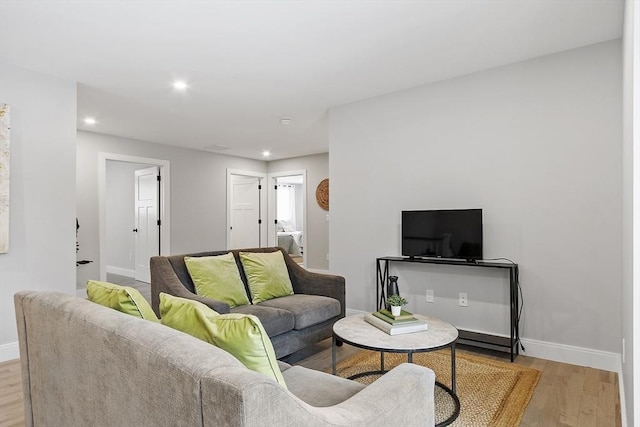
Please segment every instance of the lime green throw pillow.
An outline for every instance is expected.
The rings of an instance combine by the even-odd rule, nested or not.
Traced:
[[[196,294],[227,303],[232,308],[236,306],[249,304],[249,300],[246,293],[233,253],[226,254],[217,256],[197,257],[185,257],[184,261],[195,286]]]
[[[159,322],[159,321],[152,308],[148,302],[137,289],[131,287],[118,285],[106,282],[90,280],[87,283],[87,291],[88,299],[93,302],[119,311],[128,314],[148,320]]]
[[[230,353],[243,363],[247,368],[268,376],[286,388],[285,381],[279,368],[272,344],[260,321],[256,316],[235,313],[223,314],[218,313],[198,301],[173,296],[160,292],[160,308],[162,323],[214,345]]]
[[[240,252],[240,257],[247,279],[253,302],[255,304],[275,298],[294,294],[293,288],[283,256],[280,251],[264,253]]]

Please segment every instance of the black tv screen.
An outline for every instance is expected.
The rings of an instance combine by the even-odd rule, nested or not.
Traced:
[[[483,220],[482,209],[466,209],[462,210],[436,210],[402,211],[402,255],[412,257],[431,257],[476,260],[483,258]]]

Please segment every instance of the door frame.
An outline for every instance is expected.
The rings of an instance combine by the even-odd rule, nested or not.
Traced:
[[[231,175],[258,178],[259,184],[260,185],[264,186],[267,179],[267,173],[228,168],[226,170],[226,246],[228,250],[231,245],[231,213],[232,209],[231,202],[231,195],[232,191],[231,186],[232,184]],[[265,225],[266,211],[266,197],[262,196],[266,193],[261,193],[259,199],[259,214],[262,221],[261,225]],[[267,240],[267,227],[260,226],[260,237],[261,247],[265,247]]]
[[[308,242],[308,236],[307,232],[308,220],[307,191],[307,169],[294,170],[268,173],[268,228],[267,226],[268,234],[267,242],[269,246],[277,246],[275,221],[276,219],[276,196],[275,192],[276,178],[290,176],[302,175],[303,179],[302,189],[303,219],[303,237],[305,250],[303,250],[303,265],[307,266]]]
[[[161,177],[160,188],[159,219],[161,219],[160,232],[160,254],[165,256],[170,254],[170,169],[170,162],[166,160],[127,155],[114,153],[98,152],[98,199],[99,207],[98,211],[99,221],[99,258],[100,280],[106,281],[106,265],[107,261],[106,256],[106,205],[105,201],[106,189],[106,171],[107,161],[115,161],[146,164],[150,166],[157,166]]]

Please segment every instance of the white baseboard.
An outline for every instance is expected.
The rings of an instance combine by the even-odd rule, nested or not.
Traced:
[[[0,345],[0,362],[3,362],[11,360],[18,359],[19,357],[19,347],[18,342],[13,342],[15,343],[11,343]]]
[[[627,427],[628,425],[626,409],[626,398],[624,389],[624,385],[622,371],[622,363],[617,372],[618,373],[619,393],[620,402],[621,418],[621,423],[622,427]]]
[[[620,354],[598,350],[567,345],[522,338],[521,341],[526,350],[520,352],[521,354],[538,358],[599,369],[618,373],[621,378],[621,356]],[[368,312],[346,308],[346,315],[364,314]]]
[[[306,268],[308,271],[323,274],[330,274],[332,273],[328,270],[320,269],[310,268]]]
[[[106,272],[108,273],[120,275],[122,276],[134,278],[135,276],[135,270],[127,269],[119,267],[111,266],[106,266]]]
[[[348,316],[360,314],[365,314],[369,312],[363,311],[352,309],[346,308],[345,313],[346,316]]]
[[[522,338],[521,341],[526,350],[521,352],[521,354],[534,357],[576,365],[589,367],[614,372],[620,372],[621,364],[621,356],[620,354],[598,350],[567,345]]]

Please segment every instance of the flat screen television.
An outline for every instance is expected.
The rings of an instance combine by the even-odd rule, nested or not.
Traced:
[[[427,257],[461,259],[471,261],[483,258],[483,218],[482,209],[457,209],[455,210],[428,210],[402,211],[402,255],[412,257]]]

